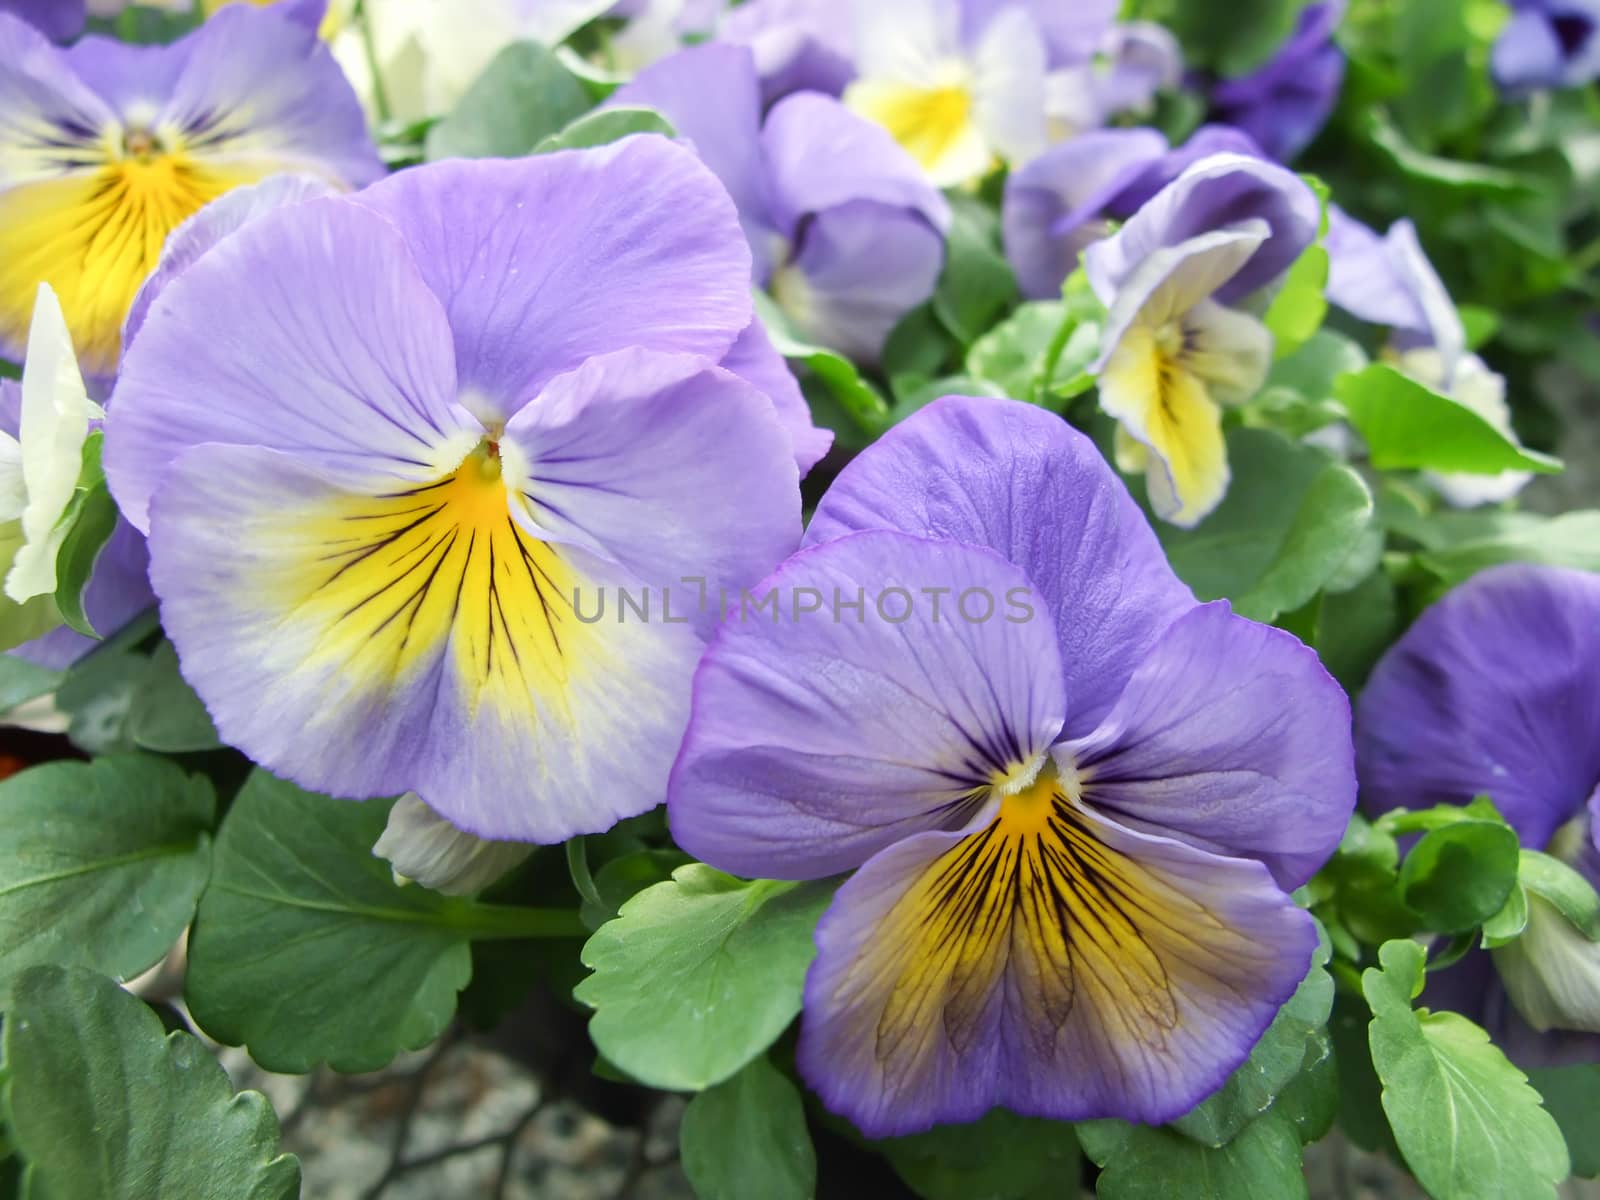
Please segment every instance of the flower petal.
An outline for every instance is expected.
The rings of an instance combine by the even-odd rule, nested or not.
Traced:
[[[476,413],[504,420],[520,409],[548,380],[598,354],[631,346],[720,359],[751,320],[750,257],[727,191],[693,153],[657,135],[629,137],[609,146],[509,160],[450,161],[394,175],[355,198],[398,225],[427,282],[448,312],[464,403]],[[484,270],[485,264],[510,264],[507,269]]]
[[[1200,606],[1171,624],[1133,674],[1116,705],[1095,732],[1060,747],[1073,758],[1089,803],[1130,827],[1182,839],[1207,851],[1262,860],[1285,890],[1300,886],[1336,848],[1354,806],[1356,788],[1347,699],[1310,650],[1288,633],[1234,616],[1224,601]]]
[[[222,737],[263,766],[314,790],[358,799],[413,790],[456,827],[487,839],[553,842],[600,829],[657,805],[687,716],[688,683],[701,643],[688,626],[576,621],[573,598],[632,581],[578,548],[541,543],[516,524],[508,490],[471,460],[433,484],[348,482],[300,457],[249,445],[192,448],[168,468],[151,506],[151,577],[186,678],[205,703]]]
[[[1356,707],[1356,737],[1363,808],[1376,813],[1393,808],[1468,803],[1475,795],[1487,793],[1528,846],[1543,847],[1564,823],[1581,813],[1600,774],[1600,692],[1592,682],[1600,676],[1600,576],[1574,570],[1510,563],[1481,572],[1430,607],[1378,663]]]
[[[1172,572],[1144,516],[1091,441],[1058,418],[1034,406],[1008,401],[946,396],[896,426],[843,470],[817,508],[802,544],[817,545],[860,530],[884,528],[987,547],[1023,569],[1039,592],[1047,620],[1055,625],[1068,702],[1067,734],[1089,733],[1111,707],[1134,668],[1169,622],[1195,605],[1191,594]]]
[[[334,470],[426,482],[456,464],[483,432],[456,402],[450,329],[394,226],[348,200],[325,198],[271,212],[224,240],[167,287],[154,306],[122,370],[107,419],[106,471],[114,496],[129,521],[149,532],[148,503],[170,461],[190,447],[205,443],[258,445],[296,452]]]
[[[1217,1088],[1246,1055],[1305,973],[1318,938],[1312,920],[1276,887],[1259,863],[1225,858],[1122,828],[1058,794],[1046,816],[1010,818],[1004,810],[963,833],[922,833],[879,853],[839,890],[817,928],[818,955],[808,976],[797,1064],[828,1107],[874,1137],[916,1132],[937,1123],[973,1120],[997,1104],[1024,1114],[1067,1120],[1116,1117],[1158,1124],[1179,1115]]]
[[[713,594],[754,585],[795,548],[799,538],[800,497],[791,444],[768,399],[747,382],[698,358],[633,349],[592,358],[576,371],[557,377],[507,425],[501,444],[508,484],[522,491],[528,503],[529,528],[543,538],[579,547],[619,566],[631,581],[674,599],[675,618],[706,628],[717,621],[715,606],[698,604],[704,588]]]
[[[826,453],[835,439],[832,431],[815,425],[808,405],[786,361],[773,346],[766,329],[759,319],[753,319],[719,363],[724,369],[749,381],[769,397],[780,422],[789,435],[798,469],[803,478]]]
[[[714,639],[696,675],[694,714],[668,791],[674,838],[695,856],[729,872],[778,878],[819,878],[857,865],[908,833],[963,824],[996,777],[1034,763],[1059,731],[1063,704],[1059,664],[1048,622],[1027,618],[1028,581],[1020,571],[985,550],[883,532],[851,536],[796,556],[765,581],[758,593],[773,606],[760,610],[744,598]]]
[[[912,309],[932,295],[944,263],[944,239],[923,217],[902,208],[892,208],[871,200],[856,200],[826,209],[807,222],[796,259],[773,276],[772,289],[780,308],[805,337],[868,364],[876,363],[893,328]]]

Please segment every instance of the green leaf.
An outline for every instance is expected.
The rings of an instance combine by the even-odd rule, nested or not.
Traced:
[[[149,658],[124,647],[103,643],[68,669],[56,693],[56,706],[70,718],[68,733],[74,744],[89,754],[97,755],[136,749],[128,730],[134,712],[143,701],[145,681],[149,671]]]
[[[810,1200],[815,1193],[817,1168],[801,1095],[792,1083],[763,1057],[756,1058],[730,1078],[693,1098],[685,1109],[680,1130],[681,1166],[700,1200],[746,1200],[758,1196],[766,1200]]]
[[[889,408],[881,395],[863,379],[855,365],[846,358],[828,349],[805,342],[792,332],[787,318],[772,299],[764,293],[757,292],[754,297],[755,313],[762,321],[775,348],[783,357],[800,363],[816,376],[854,424],[862,431],[875,437],[889,426]]]
[[[1267,430],[1238,428],[1228,434],[1228,452],[1233,479],[1224,501],[1195,529],[1187,530],[1156,521],[1156,531],[1177,574],[1204,600],[1228,597],[1240,614],[1265,622],[1310,602],[1360,544],[1373,517],[1372,496],[1358,474],[1316,448],[1294,443]],[[1131,489],[1143,501],[1142,481],[1130,481]]]
[[[39,666],[24,659],[0,653],[0,713],[6,713],[29,700],[42,696],[58,687],[65,673]]]
[[[14,1141],[28,1165],[23,1192],[37,1200],[284,1200],[299,1196],[300,1166],[292,1156],[280,1154],[278,1122],[264,1096],[252,1091],[235,1094],[225,1072],[199,1040],[184,1032],[165,1033],[158,1018],[140,1000],[103,976],[78,968],[38,965],[17,979],[4,1028],[5,1110]]]
[[[63,621],[52,594],[38,595],[19,605],[0,589],[0,650],[8,650],[32,640],[60,626]],[[17,553],[25,542],[20,520],[0,523],[0,583],[4,580]]]
[[[1208,65],[1224,76],[1242,76],[1263,65],[1292,34],[1301,5],[1300,0],[1168,0],[1151,12],[1140,14],[1168,25],[1182,42],[1186,62]]]
[[[619,106],[585,113],[559,131],[543,138],[533,149],[534,155],[564,150],[595,147],[612,143],[632,134],[653,133],[671,138],[677,136],[675,129],[667,119],[651,108]]]
[[[462,908],[471,905],[416,886],[396,886],[388,865],[370,852],[385,826],[391,802],[337,800],[304,791],[259,769],[250,776],[223,822],[216,844],[211,884],[202,899],[191,938],[186,997],[197,1023],[219,1042],[246,1046],[258,1064],[281,1073],[306,1073],[323,1060],[344,1072],[374,1071],[402,1051],[429,1045],[445,1029],[470,974],[469,936]]]
[[[1416,563],[1435,576],[1446,586],[1454,586],[1481,570],[1503,562],[1523,561],[1600,571],[1600,511],[1586,510],[1565,513],[1551,520],[1524,513],[1444,514],[1433,522],[1442,525],[1446,516],[1477,516],[1481,518],[1470,535],[1456,539],[1445,539],[1417,556]]]
[[[952,222],[947,238],[945,263],[931,303],[937,318],[963,347],[970,347],[1019,296],[1014,276],[999,246],[999,217],[974,196],[951,196]]]
[[[1350,590],[1342,591],[1326,590],[1319,603],[1314,634],[1315,648],[1325,667],[1351,695],[1356,694],[1383,653],[1399,633],[1401,620],[1396,590],[1386,571],[1376,570]]]
[[[1595,1102],[1600,1092],[1600,1065],[1583,1064],[1556,1068],[1537,1069],[1529,1072],[1529,1081],[1542,1097],[1546,1109],[1551,1113],[1561,1130],[1569,1150],[1572,1174],[1586,1178],[1600,1177],[1600,1105]]]
[[[1320,329],[1328,308],[1325,292],[1329,270],[1329,255],[1320,244],[1308,247],[1291,266],[1265,314],[1264,322],[1273,335],[1275,356],[1281,359],[1293,354],[1306,344]]]
[[[1564,862],[1548,854],[1530,849],[1520,851],[1518,877],[1525,888],[1546,900],[1570,923],[1591,940],[1600,942],[1600,896],[1585,876]]]
[[[206,708],[181,675],[175,650],[170,642],[163,641],[151,655],[144,677],[139,705],[130,713],[129,732],[134,742],[145,748],[165,753],[180,753],[210,750],[222,745]]]
[[[1424,920],[1427,929],[1444,933],[1461,933],[1479,926],[1500,911],[1517,884],[1519,843],[1515,832],[1502,822],[1464,821],[1427,832],[1406,857],[1399,874],[1403,901]]]
[[[0,988],[21,969],[40,963],[79,964],[125,979],[145,970],[163,958],[189,923],[208,876],[215,802],[210,783],[163,760],[145,756],[105,757],[90,763],[62,760],[33,767],[0,784]]]
[[[553,51],[534,42],[519,42],[502,49],[470,87],[452,112],[430,128],[426,138],[426,157],[430,161],[448,157],[517,157],[529,154],[543,140],[558,133],[592,106],[587,89],[563,66]]]
[[[1170,1125],[1173,1129],[1204,1145],[1219,1147],[1231,1140],[1247,1125],[1271,1108],[1278,1094],[1300,1074],[1309,1056],[1317,1062],[1329,1055],[1325,1026],[1332,1008],[1334,992],[1333,979],[1324,968],[1331,954],[1328,939],[1319,932],[1319,945],[1304,981],[1282,1008],[1245,1061],[1216,1092]]]
[[[101,464],[102,431],[95,430],[88,435],[83,446],[79,481],[57,527],[67,529],[57,553],[55,605],[63,620],[77,632],[90,637],[98,637],[84,610],[84,596],[100,554],[115,528],[118,518],[118,511],[107,486]]]
[[[1085,1152],[1103,1168],[1096,1188],[1100,1200],[1172,1200],[1177,1185],[1184,1200],[1296,1200],[1308,1195],[1302,1168],[1301,1141],[1297,1125],[1289,1115],[1273,1110],[1246,1125],[1235,1138],[1219,1148],[1206,1147],[1168,1128],[1131,1125],[1120,1121],[1098,1121],[1081,1124],[1076,1128]]]
[[[1534,451],[1523,449],[1473,410],[1414,381],[1388,365],[1374,364],[1357,374],[1343,377],[1335,389],[1352,423],[1365,440],[1373,466],[1382,469],[1430,469],[1438,471],[1491,474],[1507,470],[1526,470],[1551,474],[1561,469],[1560,461]]]
[[[1274,361],[1264,388],[1269,392],[1278,389],[1291,391],[1306,400],[1317,401],[1334,397],[1337,380],[1344,375],[1358,372],[1368,365],[1368,356],[1359,344],[1349,337],[1329,329],[1320,329],[1290,354]]]
[[[621,855],[605,863],[594,875],[592,880],[596,893],[594,900],[586,898],[580,913],[585,925],[592,932],[617,916],[623,905],[637,893],[653,885],[669,881],[674,871],[693,860],[677,849],[644,849]]]
[[[1065,303],[1058,301],[1031,301],[1021,305],[1006,319],[973,342],[966,356],[966,371],[990,383],[998,394],[1032,402],[1048,382],[1043,377],[1052,345],[1070,317]]]
[[[1512,889],[1501,909],[1482,925],[1482,949],[1492,949],[1512,941],[1524,931],[1528,923],[1530,911],[1526,889],[1519,884]]]
[[[1018,1115],[998,1108],[969,1124],[938,1126],[924,1133],[874,1142],[901,1177],[923,1200],[974,1200],[977,1196],[997,1200],[1049,1200],[1077,1193],[1074,1186],[1081,1172],[1081,1155],[1072,1127],[1065,1123]]]
[[[1561,1131],[1523,1075],[1474,1023],[1454,1012],[1413,1011],[1412,1002],[1422,985],[1425,950],[1412,941],[1389,941],[1379,949],[1381,968],[1367,968],[1361,982],[1374,1016],[1369,1032],[1373,1063],[1383,1084],[1382,1103],[1404,1158],[1423,1187],[1438,1200],[1554,1200],[1556,1184],[1568,1175],[1569,1162]]]
[[[725,1080],[764,1051],[799,1012],[804,975],[814,954],[811,931],[831,896],[832,885],[737,880],[698,863],[675,870],[672,880],[643,890],[624,905],[618,918],[602,927],[584,946],[581,959],[594,973],[575,990],[576,999],[596,1010],[589,1028],[596,1047],[621,1070],[654,1088],[698,1091]]]
[[[1426,153],[1413,146],[1382,110],[1373,110],[1368,114],[1366,132],[1370,141],[1402,174],[1418,182],[1449,190],[1465,197],[1516,198],[1536,193],[1535,185],[1521,175],[1501,168],[1446,158]]]

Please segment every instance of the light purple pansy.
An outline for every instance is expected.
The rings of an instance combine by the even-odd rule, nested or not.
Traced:
[[[1182,146],[1171,150],[1158,130],[1143,128],[1093,130],[1053,147],[1007,177],[1002,208],[1002,227],[1005,251],[1024,296],[1038,300],[1057,296],[1066,278],[1077,268],[1083,248],[1109,234],[1109,220],[1125,220],[1193,163],[1216,153],[1230,153],[1263,157],[1247,135],[1224,126],[1203,126]]]
[[[227,742],[307,787],[354,798],[414,791],[457,827],[490,839],[556,841],[657,805],[687,716],[690,677],[710,618],[693,613],[624,622],[619,591],[657,597],[690,575],[736,590],[762,577],[799,539],[798,479],[792,441],[767,394],[721,366],[752,326],[748,252],[727,193],[691,152],[650,135],[588,150],[509,160],[450,161],[402,172],[356,195],[285,204],[224,237],[161,290],[128,354],[107,418],[105,470],[120,508],[150,539],[152,581],[183,670]]]
[[[59,297],[84,373],[103,382],[114,376],[121,351],[120,333],[134,295],[156,265],[165,236],[205,204],[233,189],[281,172],[309,173],[339,187],[359,187],[384,173],[355,95],[315,30],[303,23],[306,7],[233,5],[169,46],[136,46],[93,35],[59,50],[32,27],[0,12],[0,260],[8,264],[0,283],[0,354],[21,352],[38,283],[48,283]]]
[[[875,362],[890,331],[907,312],[932,294],[942,266],[949,207],[913,161],[882,129],[850,112],[834,98],[806,92],[782,100],[762,119],[754,57],[745,47],[714,43],[688,49],[647,69],[612,97],[611,104],[648,106],[662,112],[719,177],[735,200],[752,249],[754,282],[769,291],[801,335],[867,363]]]
[[[1421,245],[1414,224],[1408,219],[1398,220],[1381,236],[1334,205],[1328,207],[1329,228],[1323,244],[1329,255],[1328,299],[1332,304],[1364,321],[1393,330],[1402,349],[1425,345],[1439,350],[1450,372],[1465,349],[1466,336],[1457,309]]]
[[[1306,971],[1317,933],[1288,896],[1335,847],[1355,800],[1346,700],[1311,652],[1290,636],[1232,615],[1225,604],[1199,605],[1171,572],[1147,523],[1091,442],[1049,413],[1017,402],[945,397],[903,422],[848,466],[821,502],[801,550],[762,585],[777,617],[753,611],[718,631],[696,675],[693,714],[668,792],[674,838],[706,862],[734,873],[796,880],[852,871],[817,927],[797,1056],[801,1073],[829,1107],[875,1138],[976,1118],[995,1106],[1063,1120],[1119,1117],[1161,1123],[1189,1109],[1237,1067]]]
[[[1347,0],[1325,0],[1302,9],[1295,32],[1267,63],[1245,77],[1219,82],[1211,92],[1212,118],[1244,130],[1270,155],[1280,161],[1291,162],[1320,131],[1334,108],[1345,73],[1345,56],[1332,37],[1344,15]]]
[[[1487,793],[1527,846],[1556,855],[1600,887],[1600,621],[1600,576],[1571,569],[1510,563],[1483,571],[1432,605],[1378,663],[1356,707],[1356,740],[1362,807],[1374,815],[1402,806],[1418,810],[1437,804],[1465,804]],[[1600,1060],[1600,943],[1590,942],[1545,902],[1532,896],[1529,927],[1519,940],[1490,954],[1475,953],[1430,984],[1429,1001],[1455,1007],[1482,1020],[1514,1058],[1528,1067]]]
[[[0,0],[0,13],[12,13],[31,24],[47,37],[58,42],[68,41],[79,34],[84,28],[87,13],[85,0]]]
[[[1600,3],[1595,0],[1511,0],[1512,16],[1493,47],[1490,64],[1496,81],[1505,91],[1516,94],[1542,88],[1579,87],[1600,77]]]
[[[1320,203],[1302,179],[1275,163],[1237,154],[1217,154],[1196,161],[1140,208],[1114,235],[1084,250],[1086,278],[1107,308],[1099,356],[1089,369],[1097,376],[1099,406],[1118,422],[1114,457],[1123,471],[1144,474],[1151,507],[1163,519],[1188,528],[1201,522],[1224,497],[1231,479],[1222,427],[1222,408],[1247,402],[1261,388],[1271,363],[1273,338],[1263,321],[1244,304],[1274,283],[1318,236]]]
[[[1164,27],[1150,22],[1118,23],[1108,28],[1090,60],[1053,69],[1047,79],[1046,103],[1051,141],[1060,141],[1104,126],[1123,114],[1147,115],[1159,92],[1175,89],[1181,81],[1183,70],[1181,48],[1173,34]]]
[[[764,107],[798,91],[813,91],[838,96],[854,76],[849,0],[750,0],[726,13],[719,25],[717,40],[748,46],[754,57]]]

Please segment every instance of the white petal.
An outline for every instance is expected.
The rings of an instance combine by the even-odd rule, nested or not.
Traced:
[[[974,97],[976,121],[986,140],[1001,157],[1016,165],[1030,160],[1045,148],[1047,137],[1046,46],[1035,22],[1021,6],[1003,9],[985,28],[974,55]]]
[[[67,530],[57,527],[74,493],[80,473],[82,450],[92,412],[98,409],[88,399],[59,300],[47,284],[39,285],[23,368],[20,442],[23,474],[27,495],[21,518],[24,540],[5,582],[6,595],[20,603],[34,596],[53,593],[56,586],[56,557]]]
[[[397,881],[414,881],[441,893],[453,895],[471,895],[483,890],[526,859],[535,847],[527,843],[484,840],[458,829],[436,813],[413,791],[402,796],[391,809],[385,830],[373,848],[373,854],[390,862]]]
[[[960,55],[960,9],[955,0],[898,0],[892,3],[872,0],[853,5],[853,28],[858,76],[863,80],[886,81],[929,87],[935,86],[942,65]]]
[[[1189,370],[1207,384],[1211,396],[1223,405],[1245,403],[1261,389],[1271,365],[1273,348],[1272,334],[1260,320],[1249,314],[1228,308],[1205,299],[1189,310],[1182,320],[1186,344],[1181,358]]]
[[[1519,938],[1491,952],[1510,999],[1528,1024],[1540,1032],[1556,1029],[1600,1034],[1600,943],[1590,941],[1549,902],[1530,892],[1528,925]]]

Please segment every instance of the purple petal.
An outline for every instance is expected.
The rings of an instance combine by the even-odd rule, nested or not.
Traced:
[[[1229,125],[1204,125],[1197,129],[1182,146],[1169,150],[1108,203],[1106,211],[1113,217],[1126,218],[1139,210],[1152,198],[1196,162],[1216,154],[1233,154],[1265,159],[1265,154],[1248,134]]]
[[[856,200],[868,200],[916,213],[941,235],[948,230],[951,218],[948,204],[914,159],[879,125],[860,117],[831,97],[802,93],[779,102],[768,116],[760,138],[770,177],[780,228],[792,232],[804,218]]]
[[[188,66],[196,41],[192,34],[167,45],[136,45],[99,35],[85,36],[62,52],[72,71],[123,118],[132,110],[163,101],[172,93]]]
[[[456,462],[482,431],[457,403],[450,328],[395,227],[349,200],[324,198],[270,212],[224,240],[169,285],[155,302],[122,368],[106,425],[105,463],[108,480],[124,516],[148,533],[148,503],[170,462],[191,447],[207,443],[258,445],[295,452],[342,471],[427,480]]]
[[[1135,828],[1178,837],[1207,851],[1262,860],[1285,890],[1299,886],[1320,867],[1338,844],[1355,804],[1356,784],[1347,699],[1310,650],[1291,635],[1235,616],[1224,602],[1199,606],[1170,625],[1135,671],[1113,709],[1093,733],[1061,747],[1076,763],[1088,802]]]
[[[969,45],[976,44],[993,19],[1009,8],[1019,8],[1027,12],[1042,33],[1048,50],[1050,68],[1085,61],[1094,55],[1109,31],[1120,8],[1119,0],[1074,0],[1069,4],[1057,0],[960,0],[963,41]]]
[[[1253,219],[1265,220],[1272,233],[1253,256],[1214,296],[1221,304],[1236,301],[1277,280],[1316,238],[1320,222],[1320,203],[1307,185],[1293,173],[1273,163],[1235,154],[1219,154],[1198,161],[1143,206],[1114,236],[1085,250],[1085,264],[1097,295],[1108,302],[1136,267],[1158,249],[1178,245],[1192,238]]]
[[[56,48],[38,29],[10,13],[0,12],[0,143],[7,151],[0,163],[0,188],[9,188],[23,181],[59,172],[57,141],[63,128],[80,128],[98,131],[116,119],[102,98],[76,76],[66,53]],[[31,307],[32,288],[27,299]],[[12,351],[20,354],[20,344]]]
[[[994,779],[1033,763],[1059,732],[1063,703],[1058,661],[1047,622],[1024,618],[1030,584],[1024,574],[985,550],[882,532],[848,537],[794,556],[758,590],[776,606],[771,617],[742,599],[730,602],[729,621],[715,637],[695,677],[693,715],[668,791],[673,837],[689,852],[724,871],[775,878],[816,878],[851,868],[912,832],[962,825]]]
[[[789,438],[766,395],[704,359],[631,349],[592,358],[576,371],[557,377],[507,424],[501,444],[507,479],[525,493],[537,536],[582,548],[616,565],[641,586],[678,593],[677,614],[704,628],[716,623],[715,606],[697,614],[698,587],[683,578],[698,575],[712,595],[753,585],[796,548],[800,536],[798,479]],[[522,460],[513,464],[511,446],[520,450]]]
[[[768,396],[780,422],[790,438],[797,466],[802,477],[825,455],[832,444],[834,435],[831,430],[815,426],[808,405],[785,359],[776,351],[764,326],[759,319],[753,319],[719,363],[724,369],[747,380]]]
[[[761,82],[763,106],[796,92],[811,91],[838,96],[855,74],[850,37],[849,0],[749,0],[725,14],[717,38],[751,47]]]
[[[794,260],[774,276],[772,288],[785,313],[805,337],[868,364],[876,363],[890,332],[908,312],[932,296],[944,262],[944,239],[922,216],[870,200],[856,200],[826,209],[806,223]]]
[[[152,303],[171,281],[197,261],[218,242],[257,217],[286,205],[329,196],[334,190],[326,183],[308,176],[278,175],[270,177],[258,184],[234,189],[203,208],[174,230],[163,245],[158,267],[146,280],[135,297],[123,326],[123,346],[130,346],[143,324]]]
[[[1528,846],[1543,847],[1561,825],[1582,812],[1600,775],[1600,661],[1600,576],[1556,567],[1510,563],[1481,572],[1430,607],[1378,663],[1356,707],[1356,741],[1363,808],[1375,813],[1396,807],[1423,808],[1436,804],[1465,804],[1478,794],[1488,794]]]
[[[0,13],[10,13],[31,24],[47,37],[55,41],[67,41],[82,31],[86,17],[85,0],[0,0]]]
[[[1312,4],[1302,10],[1295,33],[1266,64],[1246,77],[1220,83],[1211,94],[1216,119],[1243,129],[1274,158],[1284,162],[1293,159],[1317,134],[1333,110],[1346,68],[1343,51],[1333,42],[1333,34],[1344,14],[1345,0]]]
[[[1495,80],[1503,89],[1512,92],[1561,86],[1565,81],[1566,62],[1561,43],[1547,13],[1525,7],[1514,12],[1493,46],[1491,54],[1491,67]]]
[[[1333,205],[1329,208],[1329,230],[1324,242],[1331,259],[1327,295],[1332,303],[1364,321],[1391,328],[1441,352],[1448,376],[1465,350],[1465,333],[1455,306],[1419,242],[1414,225],[1408,220],[1397,221],[1383,238]]]
[[[1167,144],[1160,133],[1146,129],[1114,129],[1087,133],[1051,148],[1009,176],[1005,188],[1002,217],[1005,251],[1025,296],[1039,300],[1058,296],[1065,279],[1076,269],[1082,249],[1105,232],[1096,219],[1106,213],[1112,201],[1165,153]]]
[[[204,131],[205,153],[271,164],[260,173],[292,171],[324,176],[344,186],[358,187],[381,177],[385,169],[373,146],[360,103],[341,70],[313,29],[276,10],[230,4],[183,40],[188,51],[181,74],[165,96],[154,125]]]
[[[1196,602],[1173,574],[1146,520],[1091,441],[1052,414],[1019,402],[946,396],[901,423],[847,465],[818,506],[802,544],[817,545],[859,530],[887,528],[986,547],[1022,568],[1038,589],[1046,621],[1054,623],[1068,700],[1067,736],[1087,734],[1104,717],[1164,628]]]
[[[578,623],[570,602],[632,581],[577,548],[543,546],[505,519],[450,495],[421,517],[412,515],[440,485],[367,484],[354,489],[303,458],[256,446],[212,446],[191,449],[169,468],[152,503],[151,577],[185,677],[203,700],[223,739],[261,765],[310,789],[355,799],[413,791],[460,829],[491,839],[556,842],[656,806],[687,716],[688,684],[701,643],[687,624]]]
[[[937,1124],[973,1120],[998,1104],[1022,1114],[1069,1120],[1117,1117],[1153,1123],[1171,1120],[1217,1088],[1242,1060],[1304,975],[1317,941],[1314,923],[1274,885],[1260,863],[1217,857],[1183,844],[1127,830],[1087,809],[1060,800],[1044,829],[1010,827],[1005,815],[967,833],[920,833],[878,854],[839,890],[816,930],[819,954],[808,975],[797,1063],[825,1104],[873,1137],[916,1132]]]
[[[775,215],[760,149],[761,102],[754,61],[748,48],[709,42],[674,54],[646,68],[611,96],[607,104],[650,107],[662,113],[722,183],[732,197],[757,260],[757,282],[765,280],[766,245],[776,234],[791,234],[792,228]]]
[[[659,136],[634,136],[605,147],[508,160],[449,161],[398,173],[355,198],[398,226],[429,286],[444,305],[454,337],[460,387],[474,410],[509,418],[551,379],[596,355],[631,346],[721,359],[751,320],[750,257],[727,191],[693,153]]]

